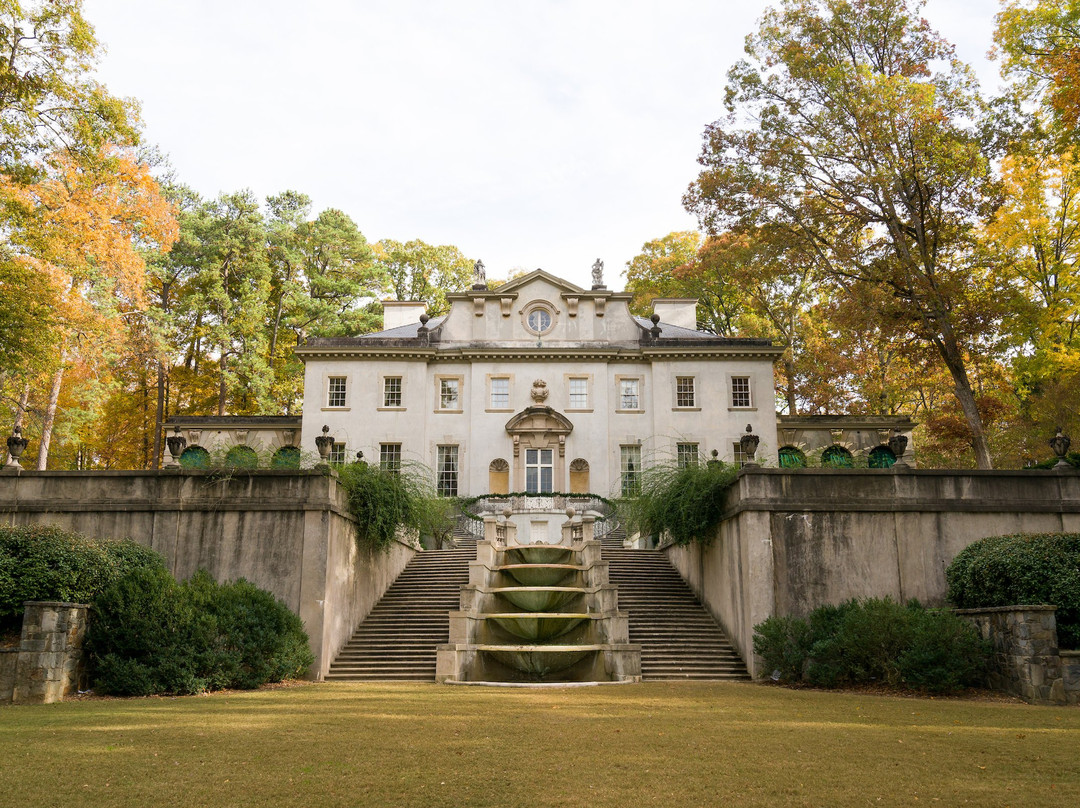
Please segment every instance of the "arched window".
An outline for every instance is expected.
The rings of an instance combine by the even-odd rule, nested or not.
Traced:
[[[296,469],[300,468],[301,453],[299,448],[294,446],[284,446],[276,450],[271,460],[270,467],[273,469]]]
[[[225,466],[229,468],[244,468],[249,469],[258,467],[258,456],[255,450],[249,446],[241,444],[230,448],[226,455],[225,462]]]
[[[788,445],[790,446],[784,446],[779,449],[779,464],[780,468],[804,468],[808,465],[805,453],[797,447]]]
[[[843,447],[835,444],[823,450],[822,457],[822,466],[828,468],[849,468],[853,467],[853,457],[851,452]]]
[[[178,461],[183,468],[194,469],[204,469],[210,467],[210,456],[208,451],[202,447],[197,445],[190,445],[182,453]]]
[[[888,468],[892,466],[896,463],[896,455],[885,445],[879,445],[870,451],[868,464],[870,468]]]

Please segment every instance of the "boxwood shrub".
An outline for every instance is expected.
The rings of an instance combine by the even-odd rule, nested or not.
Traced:
[[[1054,534],[1017,534],[984,538],[971,544],[957,555],[946,570],[949,600],[960,608],[983,608],[1020,605],[1051,604],[1058,607],[1056,614],[1059,645],[1064,648],[1080,648],[1080,533],[1058,533]]]
[[[0,527],[0,629],[14,629],[21,623],[24,601],[35,600],[89,603],[106,587],[132,570],[140,568],[164,568],[164,560],[161,555],[130,540],[98,540],[52,526],[29,525]]]
[[[120,695],[188,694],[225,688],[251,689],[265,683],[301,675],[314,660],[300,619],[270,594],[243,580],[218,585],[205,571],[180,584],[162,568],[137,569],[105,589],[94,602],[87,639],[91,676],[96,691]]]
[[[830,688],[847,684],[877,683],[892,687],[937,692],[952,691],[981,682],[991,650],[970,624],[948,611],[926,609],[915,600],[903,605],[884,597],[820,607],[805,618],[772,617],[755,626],[754,652],[762,657],[767,671],[779,671],[780,679]]]

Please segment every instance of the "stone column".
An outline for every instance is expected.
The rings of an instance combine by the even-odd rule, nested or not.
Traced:
[[[83,642],[87,626],[88,605],[57,602],[26,602],[20,646],[12,695],[12,703],[50,703],[59,701],[77,689],[83,668]]]

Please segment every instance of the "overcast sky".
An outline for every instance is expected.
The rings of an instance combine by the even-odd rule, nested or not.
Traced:
[[[414,0],[85,0],[84,12],[108,50],[97,71],[113,93],[140,99],[147,140],[164,150],[181,180],[205,196],[249,187],[260,198],[291,188],[311,195],[316,210],[337,207],[351,216],[370,241],[386,238],[458,245],[471,259],[483,258],[491,279],[538,267],[586,286],[592,261],[603,258],[607,287],[621,290],[625,266],[647,240],[697,225],[681,207],[681,196],[695,175],[703,128],[721,115],[725,73],[742,54],[743,41],[769,3],[759,0],[712,2],[681,0],[457,0],[449,2]],[[990,0],[929,0],[923,13],[977,70],[987,90],[997,88],[996,67],[985,61],[998,4]]]

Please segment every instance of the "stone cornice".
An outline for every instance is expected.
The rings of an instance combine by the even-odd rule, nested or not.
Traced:
[[[652,345],[645,347],[601,347],[545,345],[541,347],[513,346],[382,346],[360,343],[348,346],[299,347],[295,353],[304,361],[316,359],[398,359],[412,361],[443,362],[482,361],[570,361],[649,362],[672,359],[767,359],[773,362],[784,350],[777,346],[757,344],[681,345]]]

